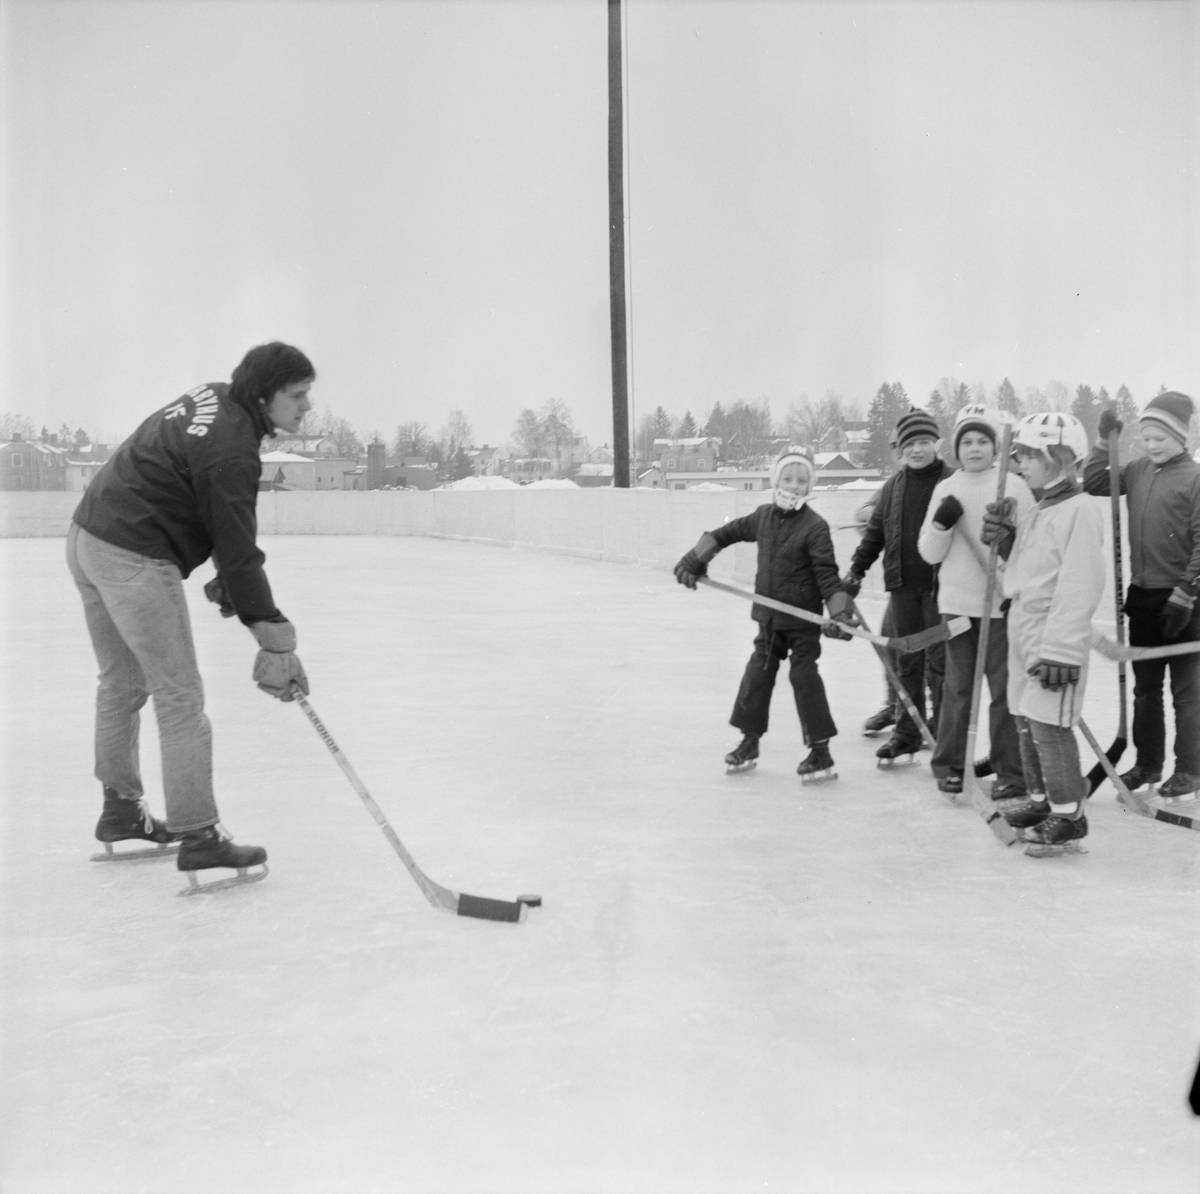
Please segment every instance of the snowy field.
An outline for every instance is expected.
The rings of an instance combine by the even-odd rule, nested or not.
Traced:
[[[457,919],[430,909],[299,710],[270,700],[251,685],[252,638],[202,600],[207,568],[187,583],[216,742],[217,791],[225,824],[241,842],[268,846],[272,873],[262,884],[185,901],[174,866],[90,864],[100,792],[90,773],[94,663],[60,539],[0,540],[4,582],[3,1153],[3,1194],[366,1194],[370,1192],[1057,1192],[1183,1194],[1200,1185],[1200,1126],[1184,1102],[1200,1045],[1198,835],[1121,812],[1107,784],[1092,803],[1087,856],[1041,861],[1001,848],[972,810],[947,804],[922,766],[881,773],[857,725],[880,703],[878,664],[865,643],[828,643],[821,663],[842,735],[832,743],[840,780],[801,790],[793,769],[805,750],[782,676],[758,772],[727,778],[721,759],[739,737],[726,721],[753,634],[748,605],[715,591],[684,592],[665,571],[419,537],[275,537],[264,542],[278,602],[297,625],[315,707],[421,865],[439,883],[489,897],[541,892],[546,904],[518,926]],[[1116,729],[1115,669],[1098,660],[1087,715],[1104,743]],[[143,761],[151,807],[162,810],[153,717],[144,718]]]

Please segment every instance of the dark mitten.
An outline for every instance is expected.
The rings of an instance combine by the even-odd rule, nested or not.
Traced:
[[[860,574],[852,570],[846,573],[841,579],[842,585],[848,595],[852,598],[857,597],[861,589],[864,577]]]
[[[1078,684],[1081,672],[1080,665],[1072,665],[1046,659],[1039,659],[1037,663],[1030,667],[1027,674],[1037,678],[1043,687],[1053,692]]]
[[[983,522],[981,537],[982,542],[989,547],[995,542],[998,546],[999,553],[1005,560],[1009,558],[1015,538],[1016,530],[1015,516],[1017,503],[1015,498],[1008,496],[998,502],[989,503],[986,507]]]
[[[235,616],[236,610],[229,599],[227,590],[222,576],[218,573],[215,577],[204,585],[203,590],[208,600],[218,605],[221,616],[227,618]]]
[[[1185,632],[1191,621],[1196,601],[1195,597],[1187,587],[1180,585],[1174,589],[1160,613],[1160,627],[1164,636],[1168,638],[1177,638]]]
[[[963,515],[963,508],[959,500],[953,495],[948,495],[943,498],[934,514],[933,521],[934,526],[947,531],[951,529]]]
[[[821,633],[827,637],[847,641],[855,637],[841,629],[841,625],[856,625],[856,619],[848,610],[831,615],[831,621],[822,627]]]
[[[1123,430],[1124,424],[1116,415],[1114,407],[1107,407],[1101,412],[1098,423],[1098,435],[1101,440],[1106,441],[1111,433],[1115,431],[1119,435]]]
[[[685,554],[674,567],[674,574],[678,582],[693,590],[697,588],[697,580],[707,574],[707,564],[721,549],[712,533],[704,532],[694,548]]]

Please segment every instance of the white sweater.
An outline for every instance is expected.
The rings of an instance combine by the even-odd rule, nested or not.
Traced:
[[[980,541],[986,505],[996,499],[997,472],[994,466],[982,472],[956,471],[935,486],[918,540],[919,554],[930,564],[940,565],[938,580],[938,608],[944,614],[980,617],[986,590],[986,576],[979,557],[989,554]],[[1022,478],[1010,470],[1006,483],[1006,495],[1017,499],[1016,519],[1018,523],[1035,505],[1032,493]],[[965,511],[958,523],[949,531],[933,526],[933,518],[943,498],[949,495],[956,497]],[[1000,560],[992,617],[1001,618],[1003,564]]]

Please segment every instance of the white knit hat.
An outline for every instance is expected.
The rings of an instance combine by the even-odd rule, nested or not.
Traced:
[[[799,448],[786,448],[779,455],[773,463],[769,473],[770,486],[773,490],[778,486],[779,478],[784,468],[789,464],[798,463],[803,466],[807,474],[810,485],[815,481],[815,466],[811,458]]]

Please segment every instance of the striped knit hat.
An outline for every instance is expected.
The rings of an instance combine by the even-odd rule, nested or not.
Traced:
[[[801,450],[796,448],[785,448],[771,465],[770,474],[770,486],[773,490],[778,486],[779,478],[783,470],[788,464],[795,463],[801,464],[806,472],[811,486],[815,479],[815,467],[811,458]]]
[[[1171,391],[1159,395],[1150,401],[1140,416],[1139,423],[1155,422],[1186,446],[1189,433],[1189,425],[1194,412],[1193,400],[1181,392]]]
[[[896,432],[896,450],[903,451],[908,442],[920,438],[930,438],[936,441],[941,437],[941,431],[935,419],[921,408],[913,406],[897,421]]]

